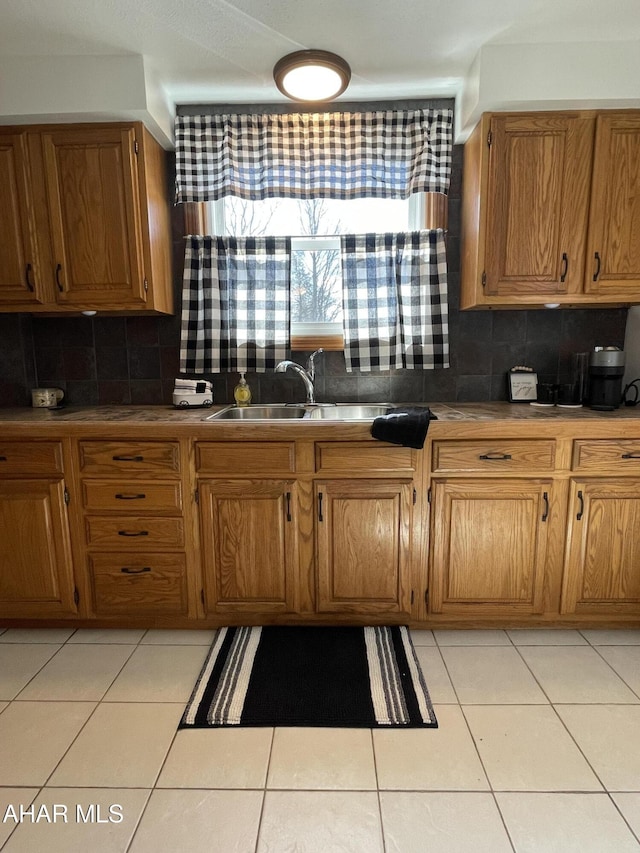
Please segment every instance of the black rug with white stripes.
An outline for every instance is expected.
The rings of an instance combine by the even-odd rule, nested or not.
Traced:
[[[407,627],[390,627],[227,627],[219,629],[181,721],[180,728],[201,728],[231,726],[298,726],[383,728],[438,727],[424,678]]]

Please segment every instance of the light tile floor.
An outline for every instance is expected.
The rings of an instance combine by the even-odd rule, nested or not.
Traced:
[[[5,853],[184,853],[454,853],[640,853],[640,630],[414,631],[413,637],[439,719],[439,730],[259,729],[176,731],[179,719],[213,637],[213,631],[0,630],[0,846]]]

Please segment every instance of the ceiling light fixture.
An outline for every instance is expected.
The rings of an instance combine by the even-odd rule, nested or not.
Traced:
[[[289,54],[278,61],[273,70],[274,80],[279,90],[288,98],[299,101],[327,101],[336,98],[346,90],[351,77],[351,70],[349,64],[336,54],[322,50],[308,49]]]

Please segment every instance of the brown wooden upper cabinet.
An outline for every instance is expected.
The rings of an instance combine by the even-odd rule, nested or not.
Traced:
[[[173,313],[170,255],[170,229],[164,151],[140,123],[57,125],[0,129],[0,311],[41,311],[54,312],[94,310],[116,313]]]
[[[608,112],[556,112],[485,114],[466,144],[463,182],[461,307],[535,307],[550,303],[578,305],[605,305],[640,302],[640,138],[640,111]]]

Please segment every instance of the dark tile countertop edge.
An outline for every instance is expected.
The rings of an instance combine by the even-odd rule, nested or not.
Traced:
[[[195,408],[187,410],[165,405],[159,406],[113,406],[66,407],[59,410],[35,409],[29,407],[11,408],[0,408],[0,423],[48,424],[61,423],[115,423],[200,424],[211,414],[224,406],[215,406],[210,409]],[[505,402],[453,403],[411,403],[397,405],[428,406],[440,421],[520,421],[524,420],[545,421],[629,420],[640,419],[640,407],[622,407],[614,411],[601,412],[587,408],[538,407],[525,403],[512,404]],[[299,420],[278,422],[300,424]]]

